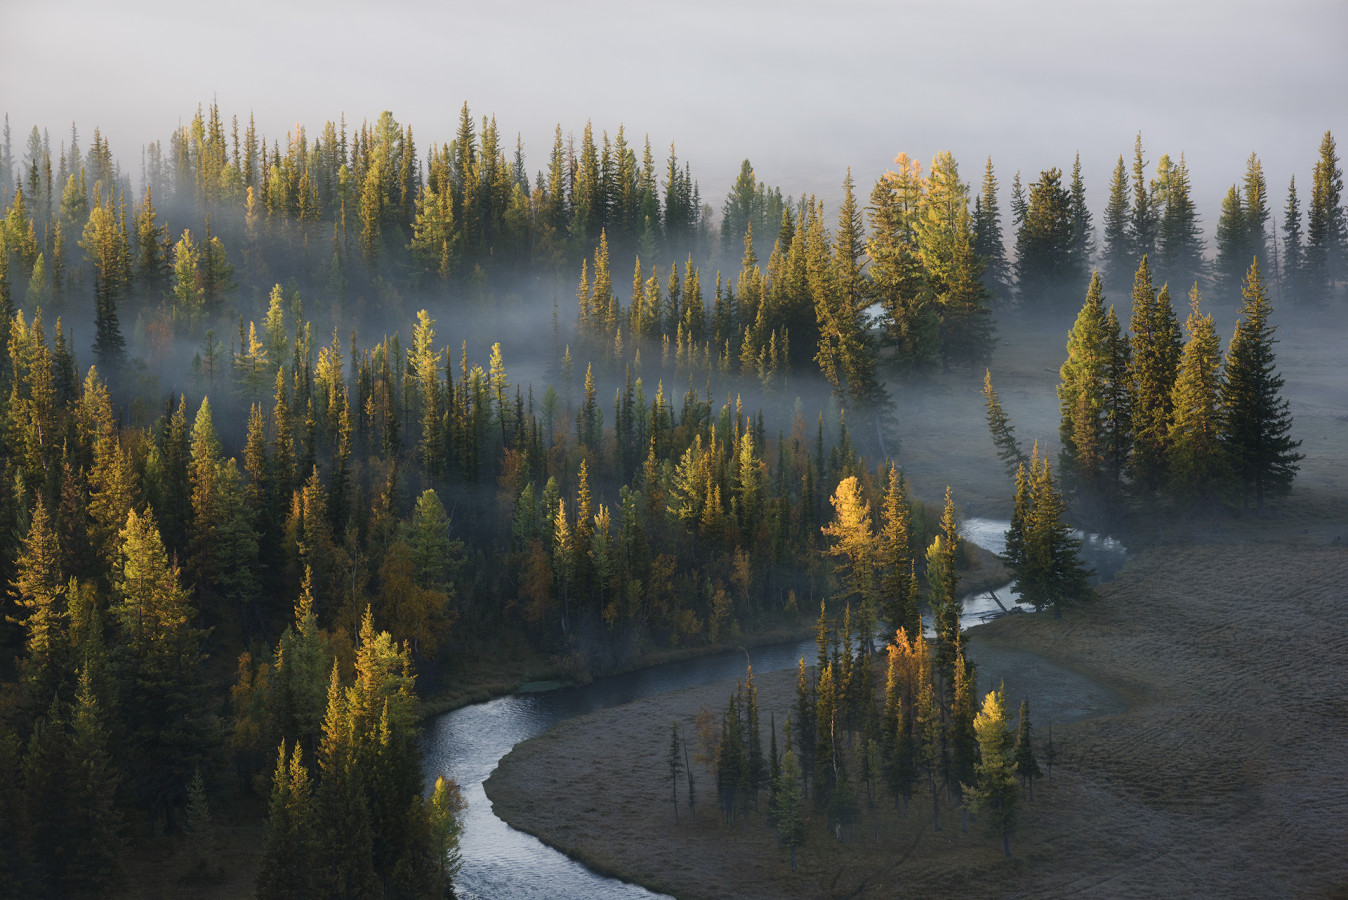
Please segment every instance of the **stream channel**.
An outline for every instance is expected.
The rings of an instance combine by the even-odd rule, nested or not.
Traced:
[[[505,898],[653,898],[662,896],[635,885],[600,875],[496,817],[482,786],[502,758],[518,743],[541,734],[566,719],[680,689],[743,677],[746,663],[744,650],[690,659],[599,679],[582,687],[509,695],[449,712],[428,725],[423,741],[425,769],[430,780],[442,774],[456,779],[467,802],[461,846],[463,866],[455,887],[463,900],[501,900]],[[1056,695],[1072,701],[1058,707],[1050,720],[1060,723],[1119,710],[1120,706],[1106,688],[1034,654],[1002,651],[983,659],[975,640],[969,654],[980,664],[980,688],[1003,678],[1012,694],[1016,671],[1032,666],[1039,681],[1053,683]],[[813,635],[802,641],[753,648],[748,655],[757,675],[794,668],[801,657],[811,661],[817,652]],[[1010,584],[994,591],[970,595],[964,599],[964,622],[967,628],[1015,606]],[[1085,535],[1083,555],[1104,579],[1112,575],[1125,560],[1125,548],[1113,538]],[[972,517],[963,524],[964,537],[993,552],[1002,552],[1007,521]],[[1042,710],[1034,720],[1044,722]]]

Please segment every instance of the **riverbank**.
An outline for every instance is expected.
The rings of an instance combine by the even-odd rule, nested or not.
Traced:
[[[1338,615],[1348,574],[1348,553],[1341,547],[1292,544],[1245,546],[1193,544],[1149,551],[1128,565],[1094,607],[1063,616],[1010,616],[971,632],[970,652],[980,663],[980,692],[1004,669],[1010,703],[1029,693],[1041,747],[1050,721],[1060,755],[1052,787],[1041,781],[1011,844],[1017,858],[1004,862],[997,844],[976,831],[964,836],[949,809],[941,832],[932,831],[929,806],[916,800],[907,814],[881,809],[878,840],[859,826],[850,845],[841,845],[817,827],[799,851],[795,876],[760,812],[729,832],[715,814],[712,776],[697,768],[700,798],[697,821],[674,824],[663,762],[672,721],[689,737],[699,708],[721,709],[732,684],[692,689],[571,720],[514,749],[485,786],[497,814],[594,868],[681,898],[891,896],[899,889],[946,896],[1198,893],[1205,896],[1326,894],[1348,884],[1348,862],[1339,850],[1336,823],[1348,815],[1348,789],[1340,764],[1348,750],[1348,704],[1336,699],[1348,627]],[[759,680],[761,709],[781,724],[794,699],[794,677],[779,673]],[[1271,653],[1270,633],[1285,635]]]
[[[698,708],[721,709],[733,684],[682,692],[565,723],[507,756],[487,786],[497,813],[594,867],[686,899],[704,897],[884,897],[919,892],[933,896],[1348,896],[1348,861],[1340,850],[1339,823],[1348,818],[1348,706],[1341,689],[1348,621],[1342,614],[1348,593],[1348,409],[1343,382],[1348,348],[1325,341],[1328,322],[1284,317],[1277,354],[1305,458],[1294,491],[1264,517],[1164,516],[1131,539],[1140,550],[1090,606],[1063,616],[1008,616],[971,632],[970,653],[1021,652],[1090,679],[1125,705],[1052,729],[1060,755],[1052,787],[1041,781],[1012,842],[1015,859],[1003,860],[996,842],[947,820],[939,833],[917,803],[907,815],[881,812],[878,842],[862,827],[845,847],[817,828],[799,852],[796,876],[759,813],[729,833],[715,814],[711,776],[699,771],[699,819],[674,825],[663,764],[672,720],[689,736]],[[947,378],[923,391],[897,392],[906,477],[917,496],[936,497],[952,482],[962,513],[1004,516],[1010,505],[1010,485],[997,466],[983,420],[978,385]],[[1063,346],[1010,324],[992,369],[995,384],[1024,444],[1040,437],[1050,458],[1056,457],[1057,405],[1053,391]],[[779,723],[794,687],[786,675],[759,681],[763,710],[776,709]],[[1052,703],[1031,701],[1041,747]],[[980,691],[997,677],[997,665],[984,655]],[[1009,702],[1021,699],[1008,677]]]

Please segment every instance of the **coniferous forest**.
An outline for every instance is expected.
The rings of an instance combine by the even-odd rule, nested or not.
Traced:
[[[167,840],[195,858],[206,880],[216,820],[264,822],[259,896],[440,896],[453,887],[462,801],[453,782],[426,779],[417,740],[423,702],[511,653],[567,680],[624,670],[671,651],[739,645],[766,630],[813,621],[821,603],[849,616],[842,656],[822,653],[786,767],[827,799],[840,777],[817,727],[821,692],[863,691],[877,633],[920,633],[919,604],[936,614],[936,641],[891,645],[885,745],[874,770],[901,796],[944,773],[992,810],[1010,782],[1012,738],[1002,697],[979,713],[959,641],[957,483],[944,498],[911,496],[902,474],[905,435],[892,398],[941,378],[985,384],[991,440],[1016,488],[1006,560],[1027,603],[1056,611],[1092,595],[1069,519],[1132,521],[1151,513],[1256,516],[1290,490],[1300,456],[1274,355],[1276,306],[1319,308],[1344,302],[1348,249],[1341,161],[1328,131],[1279,205],[1254,154],[1216,212],[1196,208],[1184,154],[1149,161],[1140,135],[1110,174],[1058,166],[1002,184],[991,156],[965,172],[948,152],[926,164],[903,155],[869,187],[842,173],[838,208],[759,181],[747,159],[718,210],[705,201],[689,163],[623,130],[556,130],[551,148],[526,148],[464,105],[454,134],[420,136],[393,115],[270,136],[210,103],[164,141],[115,149],[99,133],[4,132],[0,165],[0,577],[5,592],[0,661],[0,823],[0,881],[24,896],[105,896],[138,877],[126,848]],[[1006,317],[1040,318],[1068,334],[1061,373],[1061,453],[1021,446],[996,394],[991,352]],[[956,729],[959,759],[939,760],[937,727]],[[1109,183],[1105,209],[1088,209],[1086,177]],[[1208,307],[1234,312],[1225,351]]]

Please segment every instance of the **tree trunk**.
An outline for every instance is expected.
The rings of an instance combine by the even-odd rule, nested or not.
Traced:
[[[1012,856],[1009,846],[1009,832],[1004,831],[1002,835],[1002,843],[1005,858],[1011,858]]]

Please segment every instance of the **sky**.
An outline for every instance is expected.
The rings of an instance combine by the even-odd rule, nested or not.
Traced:
[[[1321,136],[1333,130],[1341,157],[1348,156],[1348,3],[1343,0],[1126,0],[943,0],[921,4],[900,0],[664,0],[498,0],[490,3],[328,0],[242,0],[216,5],[144,0],[0,1],[0,113],[8,113],[17,157],[35,124],[59,144],[76,123],[84,149],[97,126],[137,183],[142,147],[190,120],[198,105],[216,100],[226,118],[252,114],[270,141],[302,122],[312,136],[343,113],[352,127],[386,109],[413,128],[420,149],[452,139],[463,102],[476,118],[494,115],[504,136],[522,138],[530,174],[545,168],[555,125],[579,137],[587,120],[612,136],[622,124],[632,145],[648,135],[661,171],[672,141],[716,210],[746,157],[760,179],[790,195],[812,192],[834,206],[849,167],[862,199],[900,151],[925,162],[944,149],[953,152],[964,180],[977,186],[989,155],[999,177],[1004,218],[1014,172],[1028,184],[1050,166],[1069,170],[1078,151],[1097,227],[1114,165],[1121,153],[1130,167],[1135,136],[1141,133],[1147,161],[1185,153],[1204,227],[1212,231],[1225,189],[1241,178],[1251,152],[1262,161],[1275,211],[1284,206],[1289,176],[1296,175],[1304,209]]]

